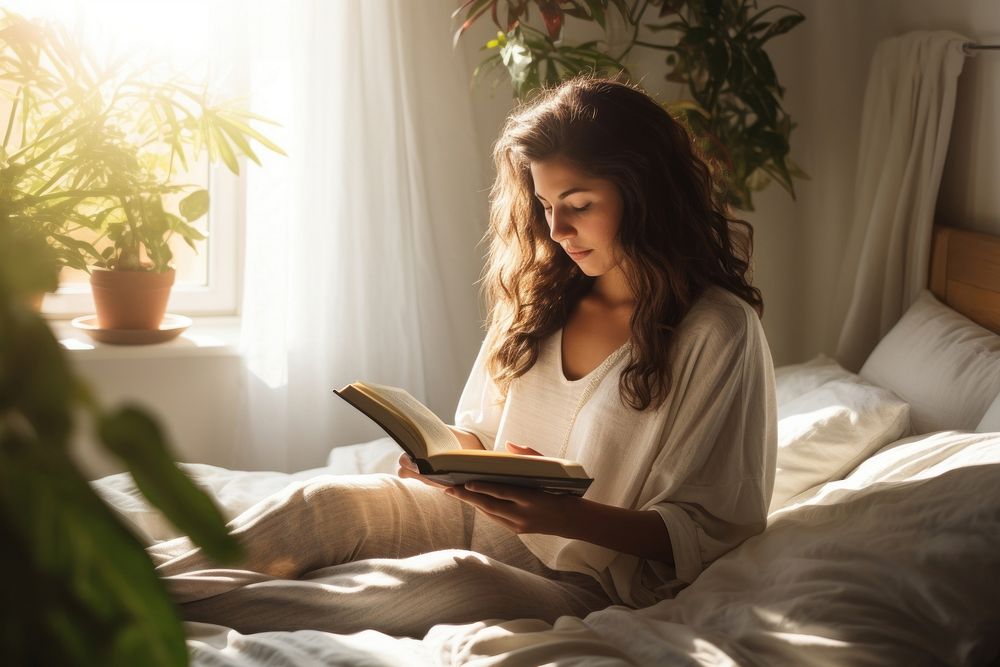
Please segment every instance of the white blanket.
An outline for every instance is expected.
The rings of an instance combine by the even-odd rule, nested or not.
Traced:
[[[767,530],[717,561],[676,598],[637,612],[616,606],[581,619],[562,618],[553,626],[534,620],[484,622],[461,626],[436,625],[423,640],[397,639],[372,631],[347,636],[313,631],[263,633],[247,637],[222,626],[188,623],[189,641],[195,665],[320,665],[469,664],[486,665],[589,664],[727,665],[980,664],[1000,651],[1000,606],[1000,462],[1000,435],[947,432],[906,439],[885,447],[846,478],[806,491],[772,514]],[[238,472],[189,464],[184,467],[219,498],[231,517],[256,498],[295,480],[335,469],[324,468],[292,475]],[[134,524],[147,541],[171,537],[173,530],[153,520],[130,489],[127,476],[119,475],[95,482],[95,487]]]
[[[1000,650],[1000,606],[1000,463],[1000,434],[974,435],[944,433],[905,440],[869,459],[845,480],[826,484],[771,515],[767,530],[717,562],[677,598],[638,612],[612,609],[590,615],[585,623],[644,664],[667,664],[677,645],[662,638],[679,633],[674,624],[682,624],[704,643],[728,655],[739,664],[853,665],[872,664],[980,664]]]

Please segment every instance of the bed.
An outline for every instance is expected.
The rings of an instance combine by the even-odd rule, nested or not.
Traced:
[[[779,411],[779,469],[767,529],[716,561],[675,598],[638,611],[614,606],[582,618],[562,617],[554,625],[531,619],[482,621],[466,625],[437,625],[422,639],[398,638],[371,631],[348,635],[311,631],[241,634],[222,625],[186,623],[193,665],[542,665],[997,665],[1000,652],[1000,237],[941,227],[935,229],[929,288],[879,344],[856,375],[821,355],[807,362],[775,369]],[[326,466],[293,474],[233,471],[206,465],[182,464],[231,517],[291,483],[322,474],[393,472],[398,451],[389,439],[334,449]],[[176,536],[173,529],[142,501],[127,473],[99,479],[92,484],[148,544]]]

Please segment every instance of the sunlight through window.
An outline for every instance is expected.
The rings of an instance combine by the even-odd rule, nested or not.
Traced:
[[[145,68],[143,76],[152,81],[166,81],[174,77],[207,87],[210,100],[218,103],[244,99],[247,86],[242,59],[245,6],[232,0],[13,0],[3,3],[4,8],[28,18],[59,24],[103,65],[121,57],[130,65]],[[239,179],[208,163],[206,155],[191,160],[186,171],[175,166],[171,182],[202,187],[210,191],[212,204],[208,214],[192,224],[208,238],[197,245],[197,251],[190,248],[178,234],[169,241],[178,275],[171,307],[175,310],[222,313],[235,310],[235,277],[221,274],[237,270],[235,240],[239,234],[231,228],[240,224]],[[61,273],[59,294],[46,296],[45,311],[78,314],[92,311],[89,292],[89,277],[84,271],[67,268]],[[222,285],[226,294],[218,297],[212,293]]]

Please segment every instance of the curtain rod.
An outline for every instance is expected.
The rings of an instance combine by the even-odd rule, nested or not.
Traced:
[[[986,50],[1000,50],[1000,44],[980,44],[973,42],[967,42],[962,45],[963,50],[967,51]]]

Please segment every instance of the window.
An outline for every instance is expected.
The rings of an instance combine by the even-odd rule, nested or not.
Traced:
[[[3,6],[26,17],[58,22],[101,57],[111,53],[158,61],[196,81],[208,81],[210,95],[215,101],[248,98],[249,85],[245,64],[246,40],[242,38],[245,28],[236,0],[143,0],[8,0]],[[210,212],[193,225],[208,237],[193,250],[178,236],[171,240],[177,277],[169,307],[171,312],[193,315],[236,315],[239,305],[245,190],[245,167],[241,164],[241,176],[235,176],[223,164],[209,165],[205,156],[186,173],[178,175],[171,181],[199,185],[210,191]],[[67,268],[62,271],[58,293],[46,295],[43,311],[52,317],[70,317],[94,312],[87,273]]]
[[[177,277],[171,294],[170,311],[191,315],[221,315],[236,314],[239,303],[240,249],[242,245],[245,194],[243,177],[234,175],[223,165],[202,164],[197,172],[192,168],[192,177],[184,181],[206,187],[210,194],[210,212],[194,225],[209,238],[197,244],[197,254],[176,235],[171,241]],[[93,313],[93,306],[87,273],[65,267],[60,276],[60,287],[56,293],[46,295],[43,311],[52,316],[64,317]]]

